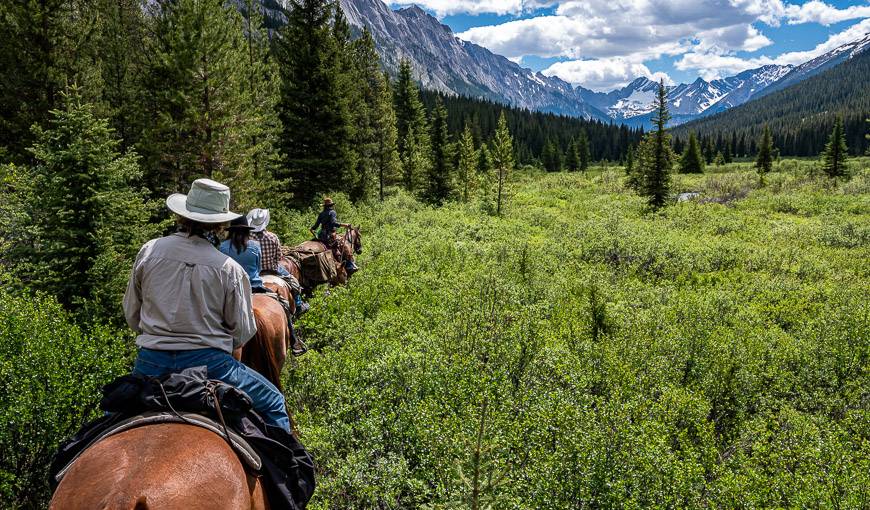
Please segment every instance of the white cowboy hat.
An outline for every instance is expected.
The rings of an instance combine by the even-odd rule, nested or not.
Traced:
[[[188,195],[178,193],[170,195],[166,200],[167,207],[174,213],[185,218],[198,222],[211,224],[228,222],[242,215],[229,211],[230,191],[227,186],[209,179],[197,179],[192,184]]]
[[[251,210],[247,215],[248,222],[253,229],[252,232],[261,232],[265,230],[270,221],[270,211],[267,209],[261,209],[257,208]]]

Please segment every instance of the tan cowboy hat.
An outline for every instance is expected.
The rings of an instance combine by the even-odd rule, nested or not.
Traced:
[[[197,222],[209,224],[228,222],[242,215],[229,211],[230,191],[228,187],[218,182],[208,179],[197,179],[192,184],[188,195],[178,193],[170,195],[166,200],[167,207],[175,214]]]
[[[333,200],[329,197],[325,197],[323,201],[323,206],[330,206],[334,205],[334,204]]]
[[[262,209],[256,208],[248,212],[247,217],[248,222],[252,228],[252,232],[261,232],[265,230],[270,221],[270,211],[267,209]]]

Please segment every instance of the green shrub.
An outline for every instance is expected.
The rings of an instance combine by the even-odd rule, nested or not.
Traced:
[[[104,330],[85,332],[71,322],[70,316],[52,299],[44,296],[14,297],[0,290],[0,508],[43,508],[50,497],[47,475],[47,468],[59,442],[77,431],[84,422],[97,416],[101,385],[129,370],[130,351],[126,342]]]

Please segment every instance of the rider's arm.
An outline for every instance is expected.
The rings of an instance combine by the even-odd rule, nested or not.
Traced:
[[[142,333],[140,326],[140,316],[142,303],[141,296],[141,283],[137,274],[137,270],[144,255],[149,248],[151,243],[146,243],[139,252],[133,265],[123,301],[123,307],[126,321],[129,327],[137,334]]]
[[[223,320],[233,339],[233,350],[243,345],[255,335],[257,330],[253,314],[251,286],[247,274],[240,267],[229,275],[230,281],[227,290],[223,313]]]

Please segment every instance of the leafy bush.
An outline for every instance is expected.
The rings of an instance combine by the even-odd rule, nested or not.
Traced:
[[[59,442],[77,431],[84,422],[97,416],[96,404],[99,398],[101,386],[116,376],[129,370],[130,351],[126,342],[104,330],[85,332],[71,322],[70,317],[56,301],[44,296],[14,297],[0,290],[0,508],[42,508],[50,496],[47,475],[47,468]]]

